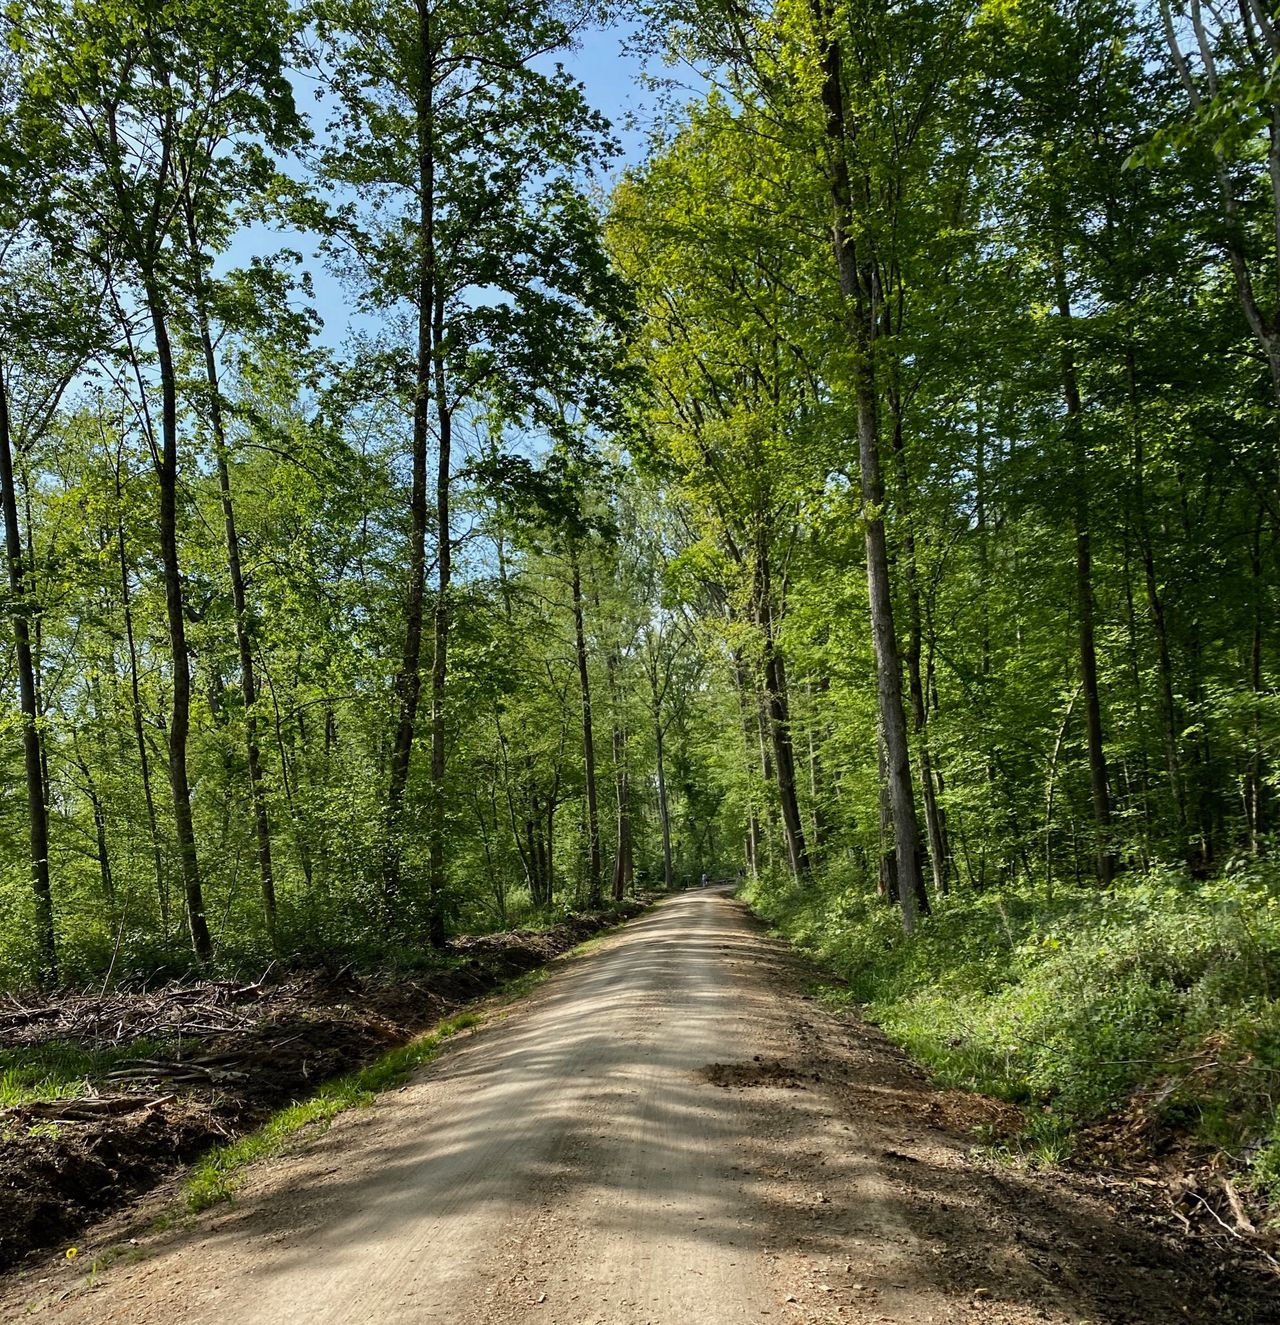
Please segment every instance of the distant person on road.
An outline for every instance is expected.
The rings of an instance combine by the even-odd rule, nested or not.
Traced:
[[[703,888],[707,887],[709,881],[707,873],[703,870],[700,886]]]

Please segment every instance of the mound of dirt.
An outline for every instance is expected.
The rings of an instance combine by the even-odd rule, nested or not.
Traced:
[[[702,1069],[701,1074],[711,1084],[724,1088],[768,1087],[797,1090],[806,1089],[810,1082],[820,1080],[816,1075],[807,1075],[778,1060],[765,1060],[757,1056],[753,1062],[736,1064],[712,1063]]]
[[[31,1129],[0,1143],[0,1263],[7,1267],[29,1249],[54,1246],[72,1237],[86,1222],[152,1186],[176,1166],[227,1135],[207,1101],[171,1099],[153,1104],[142,1098],[131,1112],[106,1119],[83,1119],[72,1106],[63,1118],[51,1109],[6,1111],[5,1120],[11,1128],[27,1122]]]
[[[462,937],[450,944],[450,964],[414,975],[310,972],[269,973],[254,984],[220,981],[184,982],[155,989],[94,994],[67,993],[24,1004],[14,999],[0,1014],[0,1049],[63,1045],[97,1049],[124,1049],[145,1040],[149,1050],[119,1064],[80,1098],[32,1104],[0,1111],[0,1272],[11,1267],[28,1253],[66,1243],[83,1226],[146,1190],[214,1144],[246,1133],[283,1105],[305,1096],[327,1080],[363,1066],[470,1001],[566,952],[593,934],[645,909],[639,900],[602,913],[576,915],[549,929]]]

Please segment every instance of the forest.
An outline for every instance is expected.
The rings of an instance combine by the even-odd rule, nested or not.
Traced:
[[[1226,1148],[1257,1189],[1280,1193],[1280,779],[1280,18],[1257,0],[652,0],[605,11],[577,0],[22,0],[0,18],[0,474],[7,571],[0,677],[0,990],[104,989],[268,967],[412,968],[461,935],[543,925],[638,894],[733,879],[758,912],[828,963],[889,1033],[941,1077],[1025,1103],[1040,1154],[1065,1156],[1077,1126],[1126,1110]],[[643,152],[629,152],[562,58],[602,23],[621,26],[648,69]]]

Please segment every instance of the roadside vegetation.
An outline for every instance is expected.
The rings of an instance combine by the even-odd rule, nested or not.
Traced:
[[[109,1212],[186,1163],[195,1162],[183,1188],[188,1206],[197,1210],[231,1196],[247,1166],[323,1129],[340,1111],[366,1105],[433,1058],[444,1040],[476,1024],[490,1010],[524,995],[547,975],[547,965],[643,910],[644,902],[630,900],[535,929],[455,938],[448,956],[397,968],[271,971],[250,982],[224,978],[164,983],[154,990],[52,994],[10,1013],[6,1047],[0,1058],[0,1189],[0,1271],[32,1249],[56,1245],[97,1214]]]
[[[1170,1150],[1218,1150],[1261,1200],[1280,1203],[1280,880],[1275,870],[1247,862],[1214,881],[1195,881],[1179,871],[1154,871],[1107,894],[1068,888],[1051,899],[1032,889],[942,899],[908,943],[889,908],[863,891],[828,880],[804,892],[759,884],[749,894],[759,912],[849,983],[834,997],[855,1002],[944,1085],[989,1093],[1026,1107],[1025,1152],[1052,1161],[1067,1159],[1079,1142],[1106,1147],[1122,1164],[1142,1161]]]
[[[428,1032],[393,1050],[369,1066],[325,1084],[307,1099],[288,1106],[244,1138],[214,1148],[195,1165],[183,1186],[187,1206],[194,1213],[231,1197],[245,1170],[251,1163],[281,1153],[299,1134],[325,1128],[340,1112],[371,1104],[381,1092],[406,1082],[415,1070],[433,1060],[443,1042],[482,1021],[478,1013],[465,1013],[441,1023]]]

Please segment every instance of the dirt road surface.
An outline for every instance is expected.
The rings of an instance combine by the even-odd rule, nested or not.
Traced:
[[[1177,1321],[1280,1322],[1280,1298],[1241,1269],[1189,1251],[1088,1183],[1020,1173],[973,1159],[973,1126],[992,1105],[934,1090],[872,1029],[805,996],[810,973],[725,893],[707,889],[670,900],[564,966],[524,1004],[456,1042],[413,1082],[367,1109],[347,1114],[305,1151],[261,1165],[234,1200],[168,1232],[150,1233],[90,1280],[67,1262],[18,1276],[0,1295],[0,1316],[69,1325],[509,1325],[690,1325],[965,1322],[1165,1325]]]

